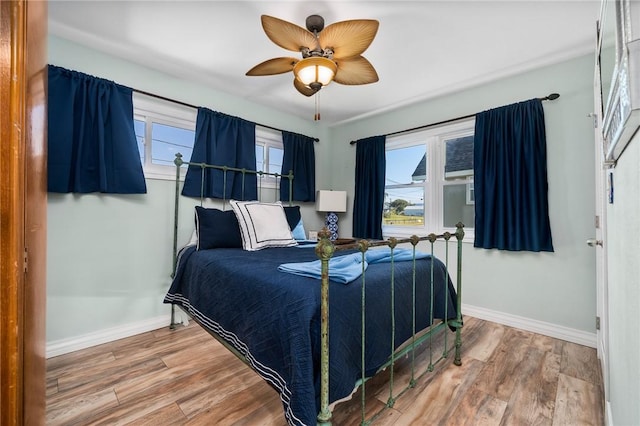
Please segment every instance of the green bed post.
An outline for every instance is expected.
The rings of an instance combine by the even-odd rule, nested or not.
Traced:
[[[461,309],[462,291],[462,242],[465,234],[464,231],[464,224],[459,221],[456,225],[457,230],[455,234],[457,239],[457,286],[456,290],[457,294],[457,319],[455,345],[455,352],[454,365],[461,366],[461,329],[463,325]]]
[[[177,265],[177,246],[178,222],[180,183],[180,169],[183,163],[182,157],[181,153],[176,153],[174,163],[176,166],[175,193],[174,208],[174,221],[173,244],[173,268],[171,276],[173,278],[175,277]],[[175,305],[171,303],[171,314],[170,329],[175,329]]]
[[[316,254],[321,261],[321,365],[320,404],[320,411],[317,417],[317,425],[324,426],[331,426],[331,412],[329,409],[329,278],[328,274],[329,268],[328,263],[334,252],[335,248],[329,239],[330,234],[326,228],[323,228],[318,235],[320,239],[315,249]]]

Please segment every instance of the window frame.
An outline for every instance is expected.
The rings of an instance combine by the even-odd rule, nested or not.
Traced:
[[[175,166],[153,164],[151,159],[152,149],[152,143],[147,143],[147,141],[152,141],[152,124],[155,123],[179,128],[195,132],[197,113],[197,109],[176,103],[134,92],[133,97],[134,120],[144,121],[145,125],[144,146],[144,162],[142,163],[145,179],[175,180],[176,176],[176,170]],[[180,168],[180,180],[183,180],[186,173],[186,167]]]
[[[143,172],[146,179],[175,180],[176,176],[175,166],[153,164],[151,159],[152,143],[146,143],[152,140],[152,124],[154,123],[171,126],[195,132],[197,116],[197,109],[177,103],[134,92],[133,97],[134,120],[139,120],[145,123]],[[280,149],[284,153],[284,148],[281,131],[257,125],[256,126],[255,146],[263,146],[264,152],[263,164],[269,164],[269,148]],[[258,184],[265,188],[276,188],[278,184],[275,177],[264,175]],[[180,180],[184,180],[187,168],[183,166],[180,170]],[[281,173],[280,169],[271,173]]]
[[[450,176],[445,179],[445,156],[446,152],[445,141],[472,135],[475,129],[475,117],[465,120],[387,138],[386,142],[385,151],[421,145],[425,145],[426,161],[426,178],[424,182],[392,186],[422,187],[424,195],[424,220],[422,226],[386,225],[382,223],[382,230],[384,238],[393,237],[408,237],[415,234],[422,235],[433,232],[441,233],[446,232],[455,232],[456,227],[444,227],[444,187],[448,185],[455,185],[466,184],[468,194],[469,185],[473,183],[473,175],[467,176]],[[474,233],[474,224],[465,224],[465,242],[473,241]],[[385,192],[389,186],[385,185]]]
[[[281,164],[284,157],[284,148],[281,131],[276,130],[257,125],[256,126],[256,142],[255,140],[256,148],[261,145],[264,150],[263,167],[263,171],[273,173],[281,173],[281,170],[276,171],[264,170],[264,166],[270,164],[269,153],[269,148],[274,148],[282,150],[283,154],[281,161]],[[265,188],[277,188],[279,185],[275,176],[267,175],[258,176],[258,186]],[[258,160],[256,157],[256,170],[257,168]]]

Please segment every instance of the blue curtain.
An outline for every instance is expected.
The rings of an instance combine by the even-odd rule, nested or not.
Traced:
[[[252,170],[256,169],[255,138],[255,123],[200,107],[198,110],[194,146],[190,162],[203,163]],[[203,188],[204,197],[224,199],[253,200],[257,199],[257,180],[255,174],[245,174],[244,185],[241,172],[226,172],[226,188],[224,184],[224,170],[206,169],[204,177]],[[185,178],[182,195],[196,197],[201,197],[202,168],[197,166],[189,166]]]
[[[315,156],[314,147],[315,139],[302,135],[285,131],[282,131],[283,145],[284,150],[282,168],[281,174],[288,174],[290,170],[293,170],[294,179],[293,182],[293,196],[292,201],[315,201]],[[281,201],[289,201],[289,180],[283,177],[280,187],[280,197]]]
[[[482,112],[476,115],[474,150],[475,222],[475,237],[474,246],[480,248],[520,251],[553,251],[551,232],[548,211],[548,190],[545,128],[543,107],[539,98]]]
[[[384,204],[385,176],[386,167],[385,146],[386,136],[375,136],[364,139],[358,140],[356,150],[355,189],[353,220],[353,236],[359,238],[382,239],[382,216]]]
[[[122,86],[110,81],[55,66],[49,64],[48,71],[48,188],[49,192],[70,193],[90,193],[94,192],[132,194],[146,193],[146,185],[140,160],[134,128],[132,98],[132,89]]]

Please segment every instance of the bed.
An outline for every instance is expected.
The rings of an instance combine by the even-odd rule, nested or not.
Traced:
[[[397,358],[408,354],[429,338],[430,331],[417,336],[420,331],[447,328],[455,332],[455,338],[439,357],[446,358],[451,348],[455,350],[455,364],[460,364],[461,326],[461,242],[464,235],[463,226],[459,224],[456,233],[387,241],[356,241],[350,244],[334,245],[326,232],[320,232],[318,243],[305,244],[301,241],[281,247],[270,246],[252,250],[237,245],[208,248],[210,244],[199,242],[176,251],[176,263],[173,281],[164,301],[179,307],[251,367],[280,394],[287,423],[291,425],[331,424],[331,403],[351,395],[355,388],[383,368],[392,368]],[[215,223],[228,227],[225,221],[237,217],[243,233],[243,216],[237,212],[238,206],[261,207],[278,203],[232,201],[232,210],[215,210]],[[456,240],[457,286],[453,285],[449,275],[449,240]],[[433,256],[434,246],[442,238],[446,249],[445,263]],[[204,225],[204,209],[196,207],[196,222]],[[427,240],[428,253],[417,250],[418,242]],[[391,395],[387,404],[392,407],[395,396]],[[414,386],[413,376],[406,387]]]

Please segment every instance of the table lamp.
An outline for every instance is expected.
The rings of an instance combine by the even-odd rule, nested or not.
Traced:
[[[338,213],[347,211],[347,191],[319,190],[318,189],[316,199],[316,211],[323,212],[327,212],[325,224],[330,234],[330,240],[335,241],[338,236]]]

